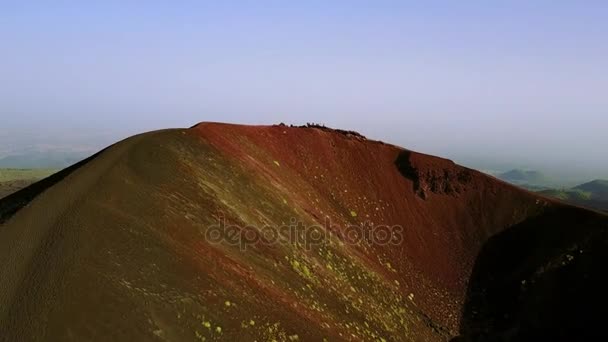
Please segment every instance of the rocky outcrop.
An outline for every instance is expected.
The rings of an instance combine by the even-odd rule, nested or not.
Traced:
[[[461,167],[457,167],[455,163],[447,159],[433,158],[431,161],[426,158],[420,158],[420,154],[410,151],[404,150],[399,156],[396,162],[397,166],[402,174],[413,182],[414,190],[419,197],[426,199],[432,193],[442,195],[457,195],[464,191],[472,178],[470,171]]]

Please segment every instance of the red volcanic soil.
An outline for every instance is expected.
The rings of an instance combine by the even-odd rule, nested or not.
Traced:
[[[321,222],[328,216],[334,224],[340,226],[367,221],[377,225],[398,225],[404,228],[404,241],[396,246],[372,246],[366,250],[358,250],[375,269],[385,277],[399,281],[404,292],[415,293],[416,303],[439,325],[451,331],[457,330],[468,280],[475,258],[485,240],[494,234],[541,212],[550,202],[476,171],[459,166],[448,160],[402,149],[395,146],[317,128],[296,128],[281,126],[245,126],[205,123],[192,128],[207,142],[244,165],[253,173],[264,175],[286,193],[292,194],[308,215]],[[350,216],[351,209],[357,213],[356,219]],[[278,161],[282,167],[274,167],[273,160]],[[385,267],[390,262],[392,270]]]
[[[186,130],[167,130],[135,136],[106,149],[93,158],[0,201],[0,264],[5,265],[0,273],[0,325],[8,331],[1,338],[104,340],[108,339],[334,341],[445,341],[454,338],[465,340],[521,340],[545,331],[545,336],[580,336],[581,328],[597,333],[583,322],[595,320],[595,308],[605,302],[600,290],[605,283],[599,273],[605,260],[607,216],[554,202],[447,160],[366,139],[357,133],[318,127],[255,126],[203,123]],[[281,229],[299,221],[309,230]],[[357,239],[356,232],[376,239]],[[294,241],[292,232],[305,234]],[[269,242],[266,232],[277,238]],[[311,232],[325,233],[316,238]]]

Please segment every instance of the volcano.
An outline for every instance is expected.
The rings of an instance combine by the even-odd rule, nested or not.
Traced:
[[[605,335],[602,312],[608,305],[604,269],[608,260],[608,216],[560,203],[443,159],[368,139],[357,133],[316,126],[247,126],[204,122],[191,128],[156,131],[130,137],[69,168],[0,200],[0,340],[150,340],[185,341],[517,341],[529,339],[594,340]]]

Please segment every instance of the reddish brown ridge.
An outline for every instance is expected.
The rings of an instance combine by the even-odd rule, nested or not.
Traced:
[[[264,175],[287,193],[299,196],[299,204],[320,223],[328,215],[337,224],[345,225],[353,221],[349,214],[352,209],[357,213],[356,221],[369,220],[376,224],[399,225],[405,228],[404,243],[390,248],[382,247],[365,251],[366,257],[384,276],[397,279],[405,291],[415,289],[417,301],[430,316],[454,330],[459,321],[460,309],[466,294],[467,281],[480,248],[487,238],[505,228],[516,224],[543,209],[549,202],[479,172],[459,166],[449,160],[406,150],[388,144],[356,138],[322,129],[279,126],[246,126],[211,123],[202,123],[192,129],[205,140],[249,168],[249,172]],[[383,255],[383,261],[390,262],[396,272],[392,272],[379,263],[378,255]],[[264,162],[250,157],[261,154],[273,159]],[[457,190],[445,190],[445,183]],[[281,168],[274,167],[274,160],[280,162]]]

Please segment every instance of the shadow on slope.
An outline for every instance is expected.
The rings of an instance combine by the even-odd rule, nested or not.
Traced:
[[[608,307],[608,276],[605,271],[608,260],[608,218],[579,208],[559,207],[547,210],[544,214],[531,218],[496,235],[487,241],[480,252],[471,276],[461,324],[461,336],[452,341],[596,340],[606,340],[608,336],[603,313]]]
[[[2,224],[9,220],[16,212],[30,203],[35,198],[44,191],[62,180],[92,160],[105,151],[105,149],[81,161],[31,185],[7,196],[3,198],[0,198],[0,224]]]

